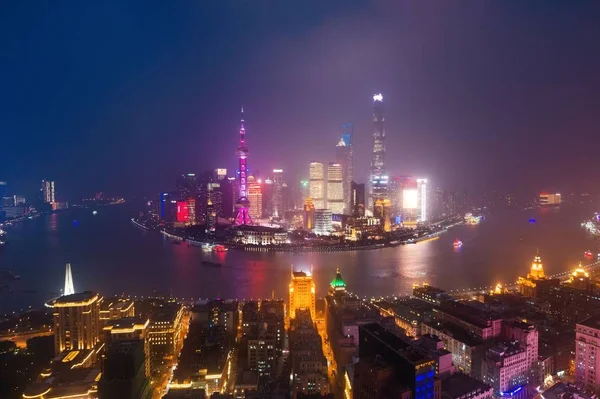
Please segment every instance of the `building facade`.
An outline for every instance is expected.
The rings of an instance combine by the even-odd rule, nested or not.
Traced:
[[[309,172],[309,192],[314,204],[315,209],[326,209],[325,196],[325,172],[323,163],[317,162],[311,162]]]
[[[55,334],[55,352],[57,355],[64,351],[76,350],[93,349],[99,341],[100,337],[100,305],[103,298],[99,294],[89,291],[60,297],[52,303]]]
[[[336,162],[332,162],[328,164],[327,179],[327,208],[330,209],[333,214],[344,214],[344,200],[343,177],[343,171],[342,164]]]
[[[315,306],[316,302],[315,291],[315,285],[312,277],[312,273],[301,271],[292,271],[291,278],[291,282],[289,286],[289,313],[290,319],[295,319],[297,309],[308,309],[310,312],[313,321],[316,315],[316,310]]]
[[[576,384],[580,388],[596,392],[600,392],[600,316],[592,316],[576,324],[575,369]]]

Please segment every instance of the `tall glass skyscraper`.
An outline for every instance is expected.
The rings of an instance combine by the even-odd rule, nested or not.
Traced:
[[[349,214],[351,213],[349,199],[350,197],[351,183],[354,177],[353,172],[353,125],[351,124],[346,124],[342,126],[342,132],[340,140],[336,147],[336,160],[342,167],[343,190],[344,196],[344,213]]]
[[[310,162],[309,179],[309,185],[310,197],[312,198],[315,209],[325,209],[325,184],[324,180],[325,174],[324,167],[323,163],[319,162]]]
[[[372,210],[376,199],[385,199],[387,194],[387,184],[388,178],[385,173],[385,129],[384,125],[385,119],[383,113],[383,98],[381,94],[377,94],[373,96],[373,121],[374,125],[373,136],[373,144],[371,168],[370,191],[369,205]]]
[[[335,214],[343,214],[344,209],[343,173],[342,164],[333,162],[328,164],[327,179],[327,208],[331,210]]]

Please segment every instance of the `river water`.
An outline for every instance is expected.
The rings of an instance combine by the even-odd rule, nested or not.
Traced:
[[[65,213],[43,216],[15,226],[9,231],[9,242],[0,253],[0,269],[13,271],[22,277],[0,292],[0,312],[13,311],[31,306],[35,308],[58,293],[64,284],[65,263],[71,262],[76,291],[93,290],[108,295],[123,293],[140,296],[162,294],[188,298],[222,297],[227,298],[262,298],[272,296],[286,298],[292,264],[295,269],[313,270],[318,296],[324,296],[338,266],[349,290],[360,295],[379,296],[410,293],[413,284],[425,282],[447,289],[487,286],[503,281],[512,281],[526,273],[538,247],[548,274],[573,268],[580,261],[586,262],[582,253],[588,249],[598,253],[593,240],[579,225],[594,210],[589,207],[565,205],[560,208],[525,211],[509,211],[493,214],[479,225],[456,227],[436,240],[412,245],[365,251],[303,254],[230,251],[222,254],[204,253],[200,248],[173,244],[158,233],[143,230],[133,225],[129,218],[134,210],[131,204],[100,208],[96,216],[89,210],[71,210]],[[224,263],[221,268],[202,266],[203,259]],[[458,237],[465,245],[456,251],[451,244]],[[534,216],[536,223],[528,222]]]

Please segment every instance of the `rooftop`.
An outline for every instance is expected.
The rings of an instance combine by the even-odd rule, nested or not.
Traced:
[[[442,391],[448,396],[453,399],[459,398],[470,393],[490,391],[492,387],[462,373],[457,372],[442,380]]]
[[[359,326],[359,335],[364,331],[367,332],[387,345],[392,350],[413,364],[419,364],[433,360],[428,356],[415,349],[414,347],[386,329],[380,323],[372,323]]]
[[[582,391],[574,385],[558,382],[545,391],[543,393],[543,397],[547,399],[568,399],[572,398],[585,399],[596,399],[597,397],[595,394]]]
[[[452,337],[458,341],[463,343],[468,346],[473,347],[482,344],[480,340],[474,337],[458,326],[449,322],[426,322],[424,324],[444,334]]]
[[[90,291],[84,291],[86,292],[77,293],[69,295],[59,297],[54,301],[54,305],[63,306],[71,305],[72,306],[83,305],[90,304],[96,301],[100,297],[97,293]]]
[[[587,318],[582,321],[576,324],[581,325],[587,327],[596,329],[600,329],[600,314],[598,314]]]

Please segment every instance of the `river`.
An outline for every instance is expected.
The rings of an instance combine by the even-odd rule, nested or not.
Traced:
[[[272,296],[286,298],[292,264],[295,269],[313,270],[318,296],[324,296],[338,266],[349,290],[360,295],[379,296],[410,293],[414,283],[426,282],[447,289],[488,286],[500,281],[512,281],[526,273],[538,247],[548,274],[570,269],[584,260],[583,252],[588,249],[597,252],[594,241],[580,226],[581,221],[590,216],[591,208],[566,205],[558,208],[529,211],[509,211],[492,214],[480,225],[456,227],[436,240],[412,245],[365,251],[304,254],[230,251],[222,254],[204,253],[200,248],[173,244],[159,233],[143,230],[133,225],[128,219],[135,209],[131,204],[100,208],[95,216],[91,210],[78,209],[28,220],[12,228],[8,236],[9,243],[0,251],[0,269],[13,271],[21,276],[21,280],[9,282],[10,290],[0,291],[0,311],[16,311],[31,306],[37,309],[46,300],[56,295],[64,284],[65,263],[71,262],[76,291],[92,290],[108,295],[123,293],[140,296],[162,294],[188,298],[222,297],[227,298],[262,298]],[[203,259],[224,263],[221,268],[202,266]],[[463,241],[463,247],[456,251],[451,245],[456,237]],[[531,216],[537,219],[536,223],[529,223]]]

